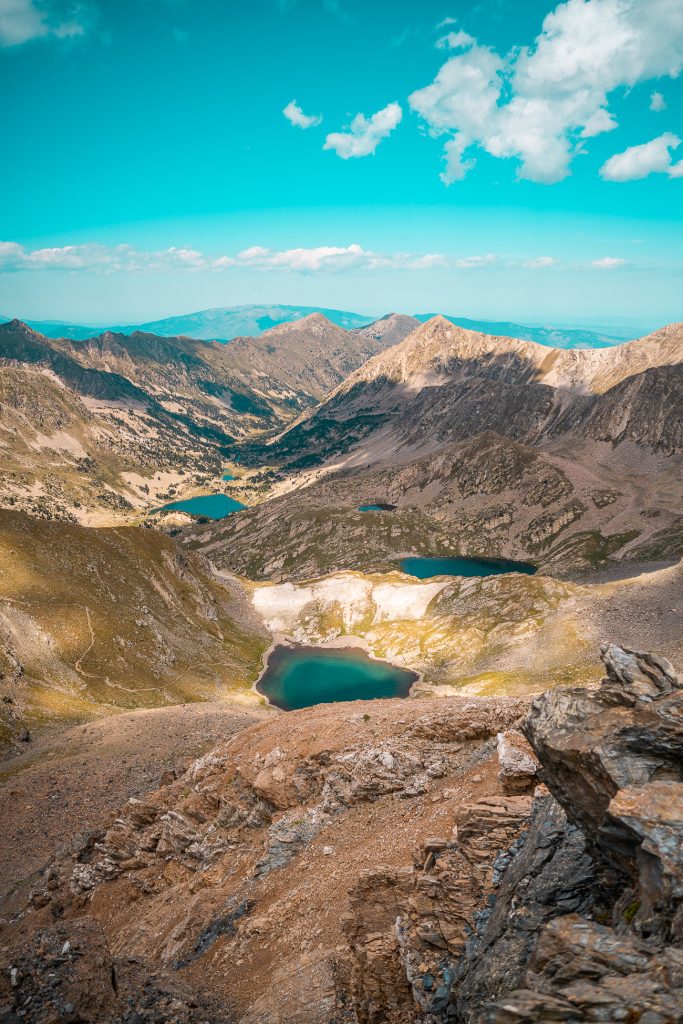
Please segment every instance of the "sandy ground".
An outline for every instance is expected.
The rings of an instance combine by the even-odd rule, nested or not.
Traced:
[[[36,743],[25,754],[0,763],[0,897],[19,886],[44,865],[54,850],[86,831],[104,826],[130,796],[139,796],[157,788],[166,772],[182,772],[195,758],[247,726],[276,712],[258,709],[248,710],[220,703],[195,703],[119,714],[69,730]]]

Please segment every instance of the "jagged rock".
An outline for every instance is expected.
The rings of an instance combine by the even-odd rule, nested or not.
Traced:
[[[660,949],[629,936],[618,935],[614,930],[572,914],[556,918],[542,932],[530,962],[526,980],[533,988],[510,992],[501,1003],[487,1007],[479,1018],[480,1024],[580,1024],[599,1021],[637,1021],[643,1024],[678,1024],[683,1018],[683,951],[679,948]]]
[[[594,881],[592,861],[585,848],[585,839],[580,830],[567,821],[564,811],[550,795],[541,790],[534,800],[530,826],[507,851],[501,850],[494,863],[497,883],[489,904],[481,908],[476,918],[475,930],[458,965],[450,1009],[456,1020],[470,1023],[477,1019],[479,1006],[518,985],[540,930],[544,924],[559,914],[589,911],[592,905]]]
[[[352,914],[345,927],[355,959],[354,998],[359,1019],[370,1024],[418,1019],[414,1013],[445,1014],[458,968],[483,907],[500,880],[499,850],[508,848],[520,837],[528,821],[530,799],[526,797],[485,798],[460,809],[452,841],[430,841],[417,852],[415,867],[403,871],[367,873],[350,896]]]
[[[670,662],[657,656],[607,645],[600,651],[608,673],[598,690],[571,690],[546,694],[534,702],[522,728],[543,764],[542,776],[569,816],[583,831],[596,868],[596,884],[588,905],[566,908],[580,912],[557,916],[542,928],[527,971],[512,992],[482,1010],[480,1024],[553,1024],[561,1022],[630,1021],[666,1024],[683,1020],[683,713],[683,690]]]
[[[151,1024],[222,1024],[226,1019],[211,1002],[192,992],[178,979],[153,970],[139,958],[113,955],[99,922],[80,918],[39,930],[8,967],[3,961],[0,971],[0,1020],[7,1023],[24,1021],[28,1024],[56,1024],[61,1021],[76,1024],[99,1024],[104,1021],[121,1021]]]
[[[646,932],[683,940],[683,920],[679,908],[683,887],[683,689],[670,663],[665,659],[607,644],[600,651],[608,673],[598,690],[574,689],[552,691],[535,700],[522,728],[542,764],[541,778],[575,823],[583,829],[598,861],[627,881],[639,892],[635,923]]]
[[[412,870],[369,873],[351,895],[352,918],[345,925],[354,956],[353,993],[359,1020],[368,1024],[507,1024],[627,1020],[664,1024],[683,1021],[682,876],[683,840],[683,746],[680,729],[683,694],[672,666],[663,659],[611,646],[602,651],[608,674],[599,690],[551,691],[536,699],[522,727],[542,765],[540,773],[554,796],[543,786],[536,790],[529,822],[527,797],[486,799],[460,809],[452,841],[430,840],[419,850]],[[499,735],[499,757],[515,779],[520,761],[533,779],[539,766],[513,733]]]
[[[188,1021],[212,1019],[209,1002],[190,1004],[180,988],[168,984],[168,965],[222,1000],[222,1009],[242,1024],[298,1024],[300,1019],[325,1024],[597,1024],[602,1021],[679,1024],[683,1019],[683,690],[671,665],[663,658],[610,646],[602,649],[607,673],[600,688],[553,690],[536,699],[521,726],[540,764],[539,770],[513,728],[522,709],[519,701],[464,698],[446,702],[378,702],[369,714],[320,708],[277,717],[228,741],[154,794],[130,802],[106,831],[76,843],[44,871],[19,926],[44,935],[44,922],[61,915],[59,949],[79,947],[72,929],[79,917],[104,923],[109,945],[94,936],[93,953],[121,974],[120,989],[141,1006],[140,985],[159,1003],[141,1019]],[[15,1012],[18,1000],[37,991],[35,954],[13,952],[13,961],[0,979],[1,1009]],[[126,944],[151,961],[128,975],[116,952]],[[530,796],[499,792],[536,774],[544,781]],[[122,1016],[115,1002],[103,1004],[96,1019],[113,1024]],[[421,821],[420,842],[410,863],[409,844]],[[497,734],[502,779],[495,779]],[[260,991],[249,990],[255,973]]]
[[[525,738],[515,730],[509,730],[503,733],[499,733],[497,737],[497,750],[500,767],[498,777],[505,792],[511,794],[527,791],[535,785],[539,764]]]

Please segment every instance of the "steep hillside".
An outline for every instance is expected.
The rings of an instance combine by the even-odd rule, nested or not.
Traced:
[[[625,439],[669,453],[680,446],[681,366],[683,359],[683,326],[675,323],[650,336],[614,348],[591,351],[549,349],[536,344],[479,334],[455,327],[443,318],[434,318],[400,343],[373,358],[345,380],[314,412],[296,421],[260,456],[272,462],[284,461],[295,471],[348,452],[362,443],[361,461],[395,458],[403,447],[415,451],[466,438],[482,430],[492,430],[518,440],[538,444],[561,435],[585,436],[617,443]],[[654,415],[652,424],[642,423],[645,410]],[[673,408],[674,423],[668,422],[666,409]],[[646,373],[645,382],[626,383]],[[367,441],[382,428],[381,439]]]
[[[21,507],[59,518],[116,523],[128,511],[151,509],[167,500],[203,489],[218,489],[225,460],[234,451],[234,439],[277,429],[316,403],[365,360],[383,348],[385,341],[342,330],[317,314],[265,333],[261,338],[239,338],[229,346],[182,338],[166,338],[140,333],[126,336],[109,332],[83,341],[45,338],[18,321],[0,325],[0,369],[7,382],[0,403],[0,423],[7,421],[0,457],[7,471],[0,484],[0,500],[18,500]],[[70,407],[64,422],[88,421],[90,426],[61,434],[41,428],[51,406],[64,409]],[[37,449],[59,453],[50,467],[34,454]],[[49,387],[60,392],[56,403],[45,394]],[[24,398],[18,398],[19,378],[23,378]],[[37,501],[34,484],[40,488],[41,503]],[[21,423],[15,422],[19,406]],[[38,479],[40,465],[46,472]],[[85,467],[78,459],[90,459]]]
[[[327,320],[323,315],[315,313],[294,322],[273,327],[257,338],[243,337],[235,338],[230,345],[220,350],[220,366],[230,373],[237,375],[258,395],[283,394],[289,398],[289,408],[305,407],[320,400],[370,358],[393,343],[390,336],[386,337],[381,331],[369,334],[356,331],[349,332]]]
[[[90,398],[67,385],[45,364],[0,363],[0,505],[30,512],[41,517],[91,524],[121,523],[175,495],[177,486],[191,488],[220,474],[223,463],[218,445],[200,439],[154,403]]]
[[[0,739],[3,745],[20,737],[22,732],[136,707],[151,707],[191,700],[222,699],[244,692],[256,674],[268,638],[238,585],[228,578],[218,581],[202,558],[179,551],[170,539],[152,530],[128,528],[102,530],[36,520],[20,513],[0,511]]]
[[[45,338],[16,321],[0,326],[0,358],[48,366],[65,382],[84,395],[102,399],[143,402],[155,408],[155,404],[183,422],[230,440],[230,432],[238,436],[273,427],[318,401],[369,358],[392,342],[344,330],[316,313],[292,323],[273,328],[257,338],[241,336],[227,346],[181,337],[166,338],[140,332],[126,335],[109,332],[81,341]]]
[[[446,556],[456,554],[496,556],[530,561],[552,572],[600,567],[610,559],[666,558],[683,556],[683,487],[681,479],[682,456],[653,455],[633,466],[634,446],[625,445],[618,458],[607,444],[573,444],[571,457],[544,453],[493,433],[483,433],[452,445],[438,435],[425,415],[418,422],[430,440],[443,442],[433,453],[389,466],[383,462],[321,476],[311,484],[277,496],[224,521],[188,530],[185,541],[207,553],[218,565],[255,579],[304,579],[342,569],[383,570],[397,566],[399,558],[409,554]],[[641,415],[636,422],[643,433],[657,426],[656,408],[651,407],[649,416]],[[359,506],[380,503],[394,505],[394,511],[360,512]],[[531,410],[522,407],[520,418],[528,427]],[[680,431],[681,421],[672,416],[664,420]],[[452,427],[446,411],[442,423]],[[397,429],[406,429],[403,417]]]

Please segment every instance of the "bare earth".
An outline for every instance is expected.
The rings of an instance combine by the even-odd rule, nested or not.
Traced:
[[[182,773],[195,758],[253,723],[278,713],[257,708],[246,711],[227,704],[206,702],[140,710],[115,715],[72,729],[33,744],[25,754],[0,763],[0,898],[21,885],[46,862],[54,851],[80,834],[106,825],[131,796],[138,797],[159,787],[165,773]]]

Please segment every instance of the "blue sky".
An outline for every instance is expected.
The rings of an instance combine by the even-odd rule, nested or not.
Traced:
[[[683,148],[683,6],[679,0],[614,0],[435,2],[336,0],[254,0],[249,4],[203,0],[0,0],[0,110],[4,154],[0,171],[0,313],[91,322],[143,320],[215,305],[268,301],[333,306],[371,313],[438,310],[463,316],[564,323],[626,320],[646,326],[681,318]]]

